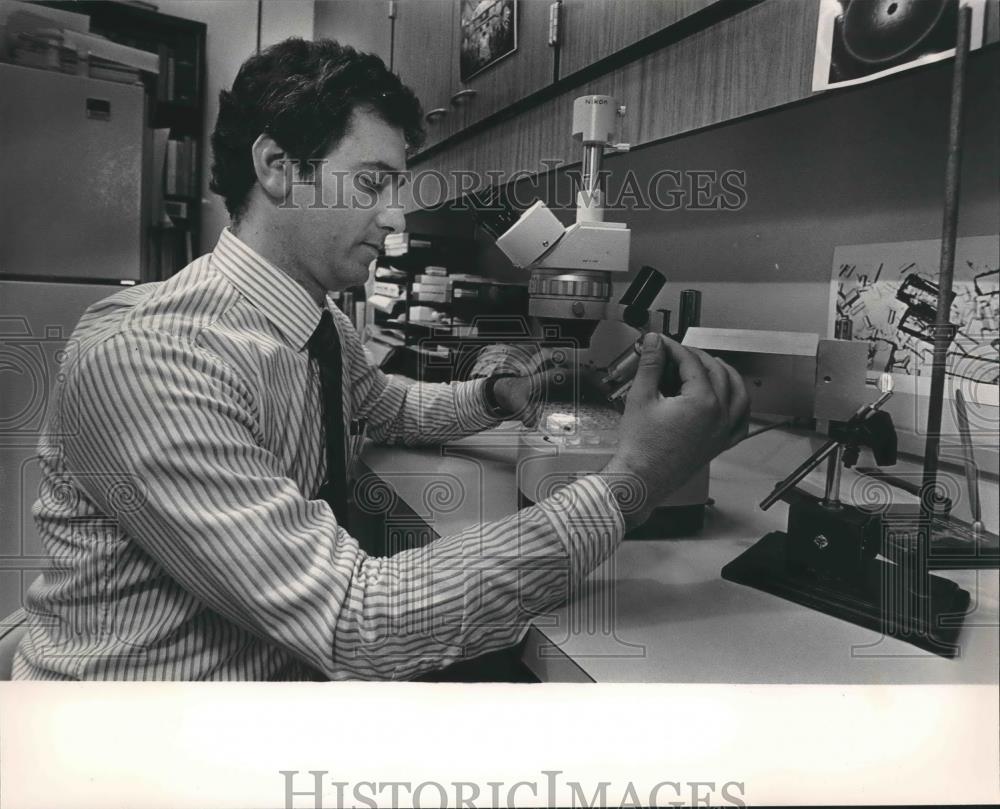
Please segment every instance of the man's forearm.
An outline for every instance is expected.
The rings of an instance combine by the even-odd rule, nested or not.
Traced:
[[[484,380],[449,383],[417,383],[406,385],[394,379],[389,385],[399,385],[402,389],[394,415],[387,419],[375,419],[369,434],[373,440],[388,444],[398,443],[408,446],[425,446],[439,444],[474,434],[497,425],[500,420],[489,413],[483,393]]]

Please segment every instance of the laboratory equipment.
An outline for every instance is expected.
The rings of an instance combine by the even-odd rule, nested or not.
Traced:
[[[941,496],[938,474],[943,398],[948,352],[956,331],[950,317],[958,209],[965,65],[969,47],[971,10],[959,8],[946,165],[941,261],[935,302],[927,296],[925,320],[932,331],[934,355],[927,420],[924,467],[916,505],[897,506],[888,488],[886,501],[852,505],[840,501],[841,468],[855,465],[861,446],[870,447],[878,465],[895,463],[896,439],[890,416],[880,409],[891,394],[891,376],[883,375],[881,395],[871,404],[861,407],[846,423],[832,425],[831,438],[775,488],[760,505],[765,509],[781,498],[789,503],[787,532],[771,532],[721,570],[724,578],[761,589],[899,639],[943,657],[953,658],[961,654],[958,641],[970,604],[970,593],[951,580],[929,573],[935,567],[996,567],[997,539],[982,524],[963,397],[955,396],[972,502],[972,524],[964,525],[950,514],[951,500]],[[825,492],[821,498],[795,487],[809,472],[826,459],[828,464]]]
[[[587,95],[575,99],[573,107],[572,135],[581,141],[583,148],[581,187],[577,194],[575,222],[566,228],[541,200],[519,213],[503,195],[495,190],[469,196],[480,225],[496,239],[496,244],[515,266],[530,270],[529,289],[529,315],[558,328],[559,335],[575,339],[581,348],[587,347],[598,322],[609,319],[626,319],[612,299],[612,276],[628,273],[630,252],[630,231],[625,224],[605,221],[602,163],[605,150],[628,151],[628,144],[613,142],[616,120],[625,114],[625,108],[607,95]],[[636,295],[643,295],[642,288],[634,285]],[[619,306],[624,309],[630,306],[624,298]],[[633,302],[631,311],[636,312],[645,307],[636,307]]]

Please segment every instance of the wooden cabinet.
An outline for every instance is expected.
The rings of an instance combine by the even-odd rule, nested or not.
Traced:
[[[458,9],[456,0],[397,0],[394,33],[394,68],[402,80],[414,91],[424,108],[427,137],[425,147],[433,145],[456,131],[459,126],[459,110],[451,104],[452,95],[456,92],[459,67],[458,46]]]
[[[542,93],[492,126],[480,127],[413,161],[413,169],[451,176],[458,171],[511,176],[516,172],[543,173],[549,160],[567,165],[580,162],[580,145],[571,136],[573,99],[593,93],[610,95],[628,108],[617,135],[635,148],[812,97],[812,74],[820,0],[767,0],[754,4],[684,0],[671,3],[678,18],[656,17],[646,0],[564,0],[563,57],[570,53],[572,39],[580,35],[571,23],[572,6],[598,13],[598,5],[620,6],[635,10],[634,20],[619,19],[620,29],[609,31],[610,15],[603,33],[586,34],[596,43],[589,53],[595,58],[616,54],[661,23],[673,27],[654,40],[655,47],[624,60],[608,60],[605,69],[577,72],[576,80],[563,69],[557,86]],[[1000,41],[1000,1],[986,0],[985,43]],[[683,5],[690,19],[681,18]]]
[[[810,96],[819,0],[769,0],[625,66],[614,73],[616,98],[628,107],[628,135],[633,143],[641,144],[737,118]]]
[[[376,54],[389,66],[392,59],[392,22],[390,18],[390,0],[316,0],[314,16],[314,35],[315,39],[328,38],[353,47],[357,50]]]
[[[576,84],[497,126],[476,134],[419,164],[420,169],[514,172],[543,170],[542,160],[556,160],[566,164],[580,161],[580,145],[571,138],[572,104],[577,96],[595,93],[611,95],[628,109],[618,134],[622,140],[638,146],[805,98],[811,94],[811,75],[819,0],[766,0],[709,27],[590,80]]]
[[[551,0],[520,0],[518,4],[518,37],[517,50],[461,84],[457,67],[453,79],[453,96],[455,105],[461,108],[460,128],[469,126],[519,101],[550,84],[554,80],[555,50],[548,45],[549,11]],[[454,26],[456,36],[460,36],[460,11],[456,11]]]
[[[519,0],[518,45],[515,51],[463,83],[460,77],[461,6],[460,0],[397,0],[394,32],[394,67],[402,79],[414,90],[424,107],[428,137],[424,147],[429,147],[545,87],[553,81],[554,51],[547,45],[550,0]]]
[[[721,0],[563,0],[560,21],[561,34],[560,77],[566,77],[686,18]]]

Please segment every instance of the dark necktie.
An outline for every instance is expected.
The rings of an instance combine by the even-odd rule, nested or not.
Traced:
[[[342,396],[342,362],[339,336],[331,313],[324,308],[319,325],[308,342],[309,356],[317,361],[319,367],[324,418],[324,428],[327,469],[326,479],[320,488],[318,497],[327,501],[331,507],[339,525],[348,530],[347,485],[343,405]]]

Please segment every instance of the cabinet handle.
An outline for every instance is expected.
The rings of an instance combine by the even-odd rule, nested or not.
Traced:
[[[477,90],[468,88],[457,91],[451,98],[450,104],[458,106],[472,99],[477,94]]]
[[[427,123],[434,123],[439,119],[443,117],[447,114],[448,110],[442,107],[443,108],[436,108],[428,111],[424,116]]]

